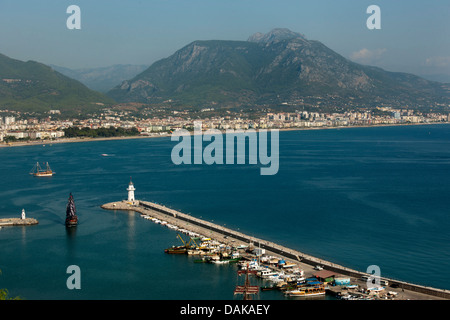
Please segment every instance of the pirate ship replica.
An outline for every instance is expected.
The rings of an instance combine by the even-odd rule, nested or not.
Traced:
[[[76,214],[76,210],[74,201],[72,193],[71,192],[68,201],[68,203],[66,209],[66,218],[65,223],[66,227],[72,227],[77,225],[78,223],[78,218]]]

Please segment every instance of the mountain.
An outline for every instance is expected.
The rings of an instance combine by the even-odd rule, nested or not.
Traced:
[[[445,83],[450,83],[450,74],[440,73],[438,74],[419,74],[419,76],[425,79],[432,81],[440,82]]]
[[[1,54],[0,55],[0,108],[20,111],[37,112],[44,112],[54,109],[58,109],[67,114],[76,114],[82,112],[88,112],[99,109],[101,107],[114,103],[112,99],[98,92],[89,89],[81,83],[61,74],[48,66],[34,61],[29,61],[25,62],[13,59]]]
[[[292,104],[300,104],[310,101],[313,105],[319,103],[323,105],[347,104],[360,105],[429,106],[434,103],[449,103],[449,85],[426,80],[412,74],[389,72],[380,68],[357,64],[345,58],[318,41],[308,40],[304,35],[285,29],[275,29],[266,34],[256,33],[246,41],[195,41],[182,48],[169,57],[153,63],[149,68],[130,80],[124,81],[106,94],[120,102],[159,103],[169,99],[176,103],[195,106],[213,105],[222,106],[242,106],[279,104],[285,102]]]
[[[112,66],[96,68],[90,68],[72,69],[53,65],[49,65],[55,70],[71,78],[79,81],[85,85],[90,89],[105,93],[123,81],[132,78],[149,67],[148,65],[133,65],[129,64],[125,65],[122,64],[112,65]]]

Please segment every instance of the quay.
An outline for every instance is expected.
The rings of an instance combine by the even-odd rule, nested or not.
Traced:
[[[38,220],[37,220],[33,218],[27,218],[23,219],[19,218],[4,218],[0,219],[0,227],[9,226],[26,226],[38,224]]]
[[[142,215],[162,220],[179,228],[188,230],[209,237],[232,247],[236,247],[242,244],[246,245],[250,244],[259,249],[264,249],[266,253],[276,255],[282,258],[287,262],[296,264],[304,270],[305,274],[313,275],[318,273],[316,267],[320,266],[325,270],[329,272],[333,272],[337,275],[351,277],[353,283],[357,284],[362,287],[366,285],[364,278],[371,275],[352,269],[327,261],[317,258],[293,249],[285,247],[269,241],[250,236],[234,230],[209,222],[155,203],[144,201],[139,201],[134,199],[134,188],[131,188],[132,197],[127,200],[108,203],[100,207],[106,210],[121,210],[138,212]],[[418,285],[393,279],[382,277],[381,279],[389,283],[385,290],[391,294],[396,294],[398,299],[407,300],[429,300],[450,299],[450,291],[441,289]],[[342,290],[330,286],[328,292],[335,295],[340,295]],[[345,290],[345,293],[351,293],[351,290]]]

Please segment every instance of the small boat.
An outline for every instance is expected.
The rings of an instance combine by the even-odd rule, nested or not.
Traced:
[[[66,218],[65,223],[66,227],[73,227],[77,225],[78,223],[78,218],[76,214],[76,210],[72,194],[71,192],[68,201],[68,203],[66,209]]]
[[[211,263],[219,264],[234,263],[238,263],[241,259],[241,257],[236,257],[238,258],[227,258],[213,259],[212,258]]]
[[[264,286],[260,288],[262,290],[260,291],[264,291],[279,290],[280,288],[281,287],[275,284],[274,285],[266,286]]]
[[[267,277],[278,275],[278,272],[272,271],[271,269],[267,268],[260,270],[257,275],[262,278],[269,278]]]
[[[46,168],[45,170],[40,167],[39,162],[37,162],[33,168],[30,173],[31,174],[37,177],[48,177],[53,175],[54,173],[47,162],[44,164],[46,164]]]
[[[201,257],[203,258],[194,260],[194,263],[208,263],[210,259],[207,257]]]
[[[187,254],[189,249],[188,247],[182,246],[172,246],[172,247],[165,249],[164,252],[170,254]]]
[[[316,296],[325,295],[325,288],[322,286],[318,286],[314,287],[302,287],[298,289],[294,290],[286,291],[286,293],[285,294],[291,297],[299,297],[312,296]]]
[[[179,235],[181,234],[177,234],[177,236],[181,241],[184,244],[180,246],[173,246],[164,250],[165,253],[172,254],[188,254],[188,251],[194,249],[198,247],[195,242],[195,240],[191,237],[187,243],[185,240]],[[195,244],[193,245],[192,243],[191,245],[191,241]],[[159,223],[161,223],[160,219],[159,221],[158,219]]]

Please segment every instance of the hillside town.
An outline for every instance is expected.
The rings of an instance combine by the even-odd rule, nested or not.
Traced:
[[[251,118],[244,114],[232,113],[221,115],[213,114],[214,108],[201,110],[202,117],[197,116],[193,117],[189,112],[179,111],[172,111],[164,116],[138,115],[122,110],[105,109],[97,115],[84,119],[61,119],[59,110],[50,110],[45,117],[26,117],[20,112],[8,110],[0,110],[0,128],[0,141],[4,144],[9,144],[18,141],[31,141],[56,140],[67,137],[65,131],[70,128],[88,128],[92,130],[103,128],[111,128],[136,129],[136,135],[159,136],[181,129],[193,130],[195,121],[202,121],[203,130],[212,129],[225,130],[232,129],[236,130],[259,129],[309,129],[358,126],[445,123],[450,121],[450,114],[434,113],[423,113],[408,109],[383,108],[377,108],[379,112],[367,111],[349,111],[341,113],[328,113],[304,111],[286,112],[266,112],[258,118]]]

